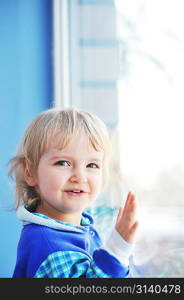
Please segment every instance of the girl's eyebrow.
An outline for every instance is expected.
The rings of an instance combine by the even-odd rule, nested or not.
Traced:
[[[60,154],[58,154],[50,157],[51,162],[52,161],[57,160],[62,158],[63,159],[75,160],[74,159],[74,157],[72,156],[67,155],[69,154],[62,153]],[[86,159],[88,160],[86,161],[101,162],[102,160],[102,159],[94,157],[90,157]]]
[[[64,159],[72,159],[72,157],[67,155],[59,154],[58,155],[52,156],[51,155],[50,160],[57,160],[62,158],[62,159],[66,158]]]
[[[74,158],[70,156],[62,155],[57,155],[59,156],[54,156],[49,159],[53,161],[55,160],[62,159],[60,158],[65,159],[73,160]],[[96,162],[101,162],[101,159],[93,158],[89,158],[86,160]]]

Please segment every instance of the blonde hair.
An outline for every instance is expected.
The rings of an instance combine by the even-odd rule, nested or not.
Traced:
[[[88,138],[90,143],[96,151],[103,151],[104,153],[103,176],[104,184],[107,183],[108,177],[109,156],[111,147],[108,131],[102,120],[88,112],[73,108],[62,110],[53,108],[42,112],[37,117],[33,119],[31,123],[25,132],[18,150],[16,156],[11,159],[10,162],[9,176],[15,180],[16,188],[16,200],[15,205],[16,209],[23,204],[27,206],[31,210],[35,210],[40,201],[39,196],[35,188],[27,184],[24,178],[24,164],[27,163],[31,172],[36,172],[40,159],[44,152],[48,150],[53,137],[60,135],[59,143],[58,147],[61,149],[67,146],[73,137],[79,134],[84,133]]]

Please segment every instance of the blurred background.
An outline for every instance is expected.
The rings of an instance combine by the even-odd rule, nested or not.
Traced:
[[[106,123],[113,143],[113,155],[110,184],[95,204],[94,210],[98,206],[111,208],[95,218],[103,239],[113,224],[112,216],[116,217],[117,208],[125,201],[128,190],[136,194],[139,205],[139,213],[140,229],[132,263],[132,274],[136,277],[184,277],[184,239],[183,235],[184,217],[184,143],[183,138],[184,120],[183,116],[184,90],[183,84],[184,72],[184,23],[183,14],[184,4],[182,0],[36,0],[0,0],[0,98],[1,112],[0,125],[1,131],[0,164],[0,277],[11,277],[16,259],[16,250],[21,229],[21,225],[11,207],[15,198],[13,184],[7,177],[8,161],[15,154],[21,137],[29,122],[41,111],[54,106],[61,108],[75,106],[96,114]]]

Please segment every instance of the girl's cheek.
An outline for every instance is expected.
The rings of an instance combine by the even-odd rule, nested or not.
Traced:
[[[103,179],[102,176],[98,176],[95,181],[95,184],[98,191],[100,191],[102,187],[103,183]]]

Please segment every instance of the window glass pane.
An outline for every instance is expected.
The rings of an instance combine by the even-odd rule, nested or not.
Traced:
[[[183,276],[183,256],[184,241],[183,234],[184,200],[184,141],[183,136],[184,120],[183,116],[184,100],[184,87],[183,83],[184,73],[184,20],[183,16],[184,4],[183,0],[116,0],[117,16],[117,29],[119,41],[121,75],[118,82],[119,112],[119,124],[121,155],[122,181],[125,187],[132,190],[137,196],[140,208],[139,212],[142,231],[140,235],[140,244],[144,245],[137,256],[137,262],[145,261],[154,255],[151,275],[161,277]]]

